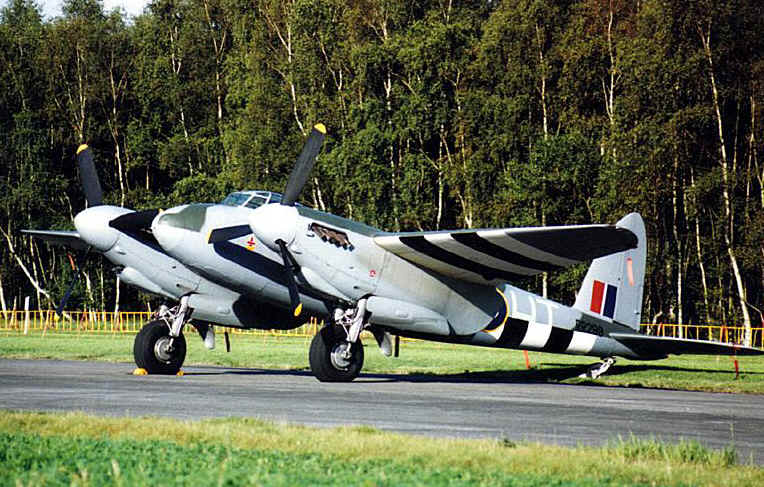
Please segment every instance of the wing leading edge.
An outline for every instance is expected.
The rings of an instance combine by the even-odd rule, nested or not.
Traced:
[[[384,234],[373,237],[376,244],[402,258],[443,275],[480,284],[496,284],[559,269],[607,255],[637,247],[637,236],[629,230],[612,225],[581,225],[575,226],[539,227]]]

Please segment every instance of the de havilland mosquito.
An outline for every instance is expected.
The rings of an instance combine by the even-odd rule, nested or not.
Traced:
[[[296,328],[310,315],[328,322],[310,342],[309,361],[312,372],[320,381],[352,381],[360,373],[365,355],[360,332],[371,331],[384,354],[390,355],[392,335],[446,342],[592,356],[603,359],[587,372],[594,378],[605,372],[617,356],[641,360],[661,359],[670,354],[762,354],[758,349],[709,341],[649,336],[639,333],[646,259],[646,231],[640,214],[630,213],[614,224],[392,233],[301,205],[296,201],[309,178],[325,136],[325,126],[315,125],[294,167],[283,194],[266,191],[237,191],[218,204],[188,204],[162,211],[136,211],[102,204],[101,191],[90,151],[85,145],[78,150],[80,173],[89,207],[75,217],[76,232],[25,231],[48,241],[99,252],[116,265],[121,280],[173,301],[174,307],[166,307],[135,336],[134,351],[136,364],[150,373],[176,373],[183,364],[186,349],[183,327],[192,322],[210,347],[214,343],[213,325],[244,328]],[[564,305],[510,285],[512,281],[592,260],[572,307]]]

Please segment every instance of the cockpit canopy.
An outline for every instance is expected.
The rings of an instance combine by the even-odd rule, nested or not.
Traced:
[[[229,206],[246,207],[254,209],[265,204],[282,202],[282,194],[274,192],[257,190],[258,191],[238,191],[230,194],[220,203]]]

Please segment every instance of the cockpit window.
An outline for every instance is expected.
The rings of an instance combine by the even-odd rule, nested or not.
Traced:
[[[228,195],[220,204],[231,206],[242,206],[249,199],[251,195],[246,193],[239,192],[235,192]]]
[[[256,194],[246,203],[246,207],[254,209],[262,205],[268,203],[268,197],[260,194]]]
[[[268,191],[261,191],[238,191],[230,194],[220,203],[229,206],[237,206],[241,207],[245,206],[252,209],[258,208],[264,204],[275,203],[279,203],[282,199],[282,194]]]

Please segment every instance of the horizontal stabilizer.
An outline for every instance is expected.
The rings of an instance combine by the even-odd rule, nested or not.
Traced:
[[[573,226],[540,227],[403,233],[379,235],[373,238],[377,245],[405,259],[443,275],[481,284],[504,282],[566,267],[606,255],[637,247],[637,237],[630,230],[613,225],[577,225]]]
[[[718,355],[764,355],[764,350],[738,345],[734,345],[711,341],[652,336],[639,334],[623,333],[611,333],[609,337],[618,341],[640,355],[645,357],[664,356],[671,354]]]
[[[75,250],[87,250],[89,247],[80,237],[77,231],[65,231],[43,230],[20,230],[25,234],[41,239],[51,244],[67,246]]]

